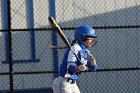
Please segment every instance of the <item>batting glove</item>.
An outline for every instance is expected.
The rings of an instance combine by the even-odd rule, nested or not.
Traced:
[[[92,66],[95,66],[96,65],[96,61],[95,57],[91,54],[88,55],[88,60],[90,61]]]
[[[78,66],[80,71],[86,71],[87,69],[88,68],[84,65],[79,65],[81,66]]]

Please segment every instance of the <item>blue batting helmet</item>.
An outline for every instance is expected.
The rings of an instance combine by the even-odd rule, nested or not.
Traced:
[[[76,39],[80,41],[88,40],[87,39],[88,37],[97,38],[97,34],[96,36],[94,29],[88,25],[83,25],[79,26],[78,28],[76,28],[74,36],[75,38]]]

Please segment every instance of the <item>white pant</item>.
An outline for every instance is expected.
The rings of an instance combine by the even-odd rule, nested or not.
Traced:
[[[70,84],[68,81],[67,83],[67,79],[69,78],[61,77],[60,76],[54,80],[52,85],[53,93],[80,93],[80,91],[76,83],[76,81],[74,84]]]

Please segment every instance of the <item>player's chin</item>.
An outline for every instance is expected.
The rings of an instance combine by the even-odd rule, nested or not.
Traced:
[[[93,47],[94,43],[95,42],[93,42],[89,44],[89,47]]]
[[[86,46],[91,47],[93,46],[93,44],[89,44]]]

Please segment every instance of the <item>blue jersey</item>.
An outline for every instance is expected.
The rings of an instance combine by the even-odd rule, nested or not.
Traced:
[[[60,65],[60,69],[58,73],[58,76],[66,77],[71,78],[76,80],[80,74],[82,72],[75,72],[75,68],[76,66],[80,66],[80,63],[76,58],[70,49],[69,47],[65,52],[64,55],[62,62]],[[72,48],[73,50],[77,55],[80,59],[83,64],[87,66],[88,69],[92,71],[96,71],[96,70],[98,66],[97,64],[94,66],[92,66],[90,61],[86,60],[88,59],[88,54],[90,54],[90,51],[87,50],[87,46],[84,44],[80,42],[78,43],[76,43],[72,45]]]

